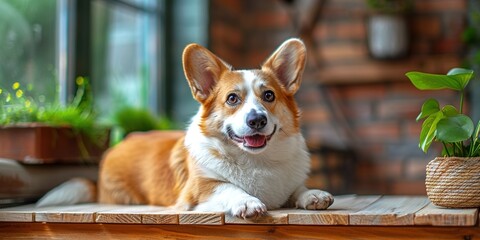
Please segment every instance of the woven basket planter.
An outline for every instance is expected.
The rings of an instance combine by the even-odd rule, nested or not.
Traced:
[[[469,208],[480,207],[480,158],[439,157],[438,157],[428,163],[426,170],[426,186],[427,194],[432,203],[438,206],[452,208]]]

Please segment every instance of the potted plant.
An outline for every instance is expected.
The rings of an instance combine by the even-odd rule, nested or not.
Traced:
[[[366,2],[369,9],[369,12],[366,24],[367,26],[367,41],[369,53],[372,58],[379,59],[396,59],[404,57],[408,54],[409,48],[409,28],[406,15],[411,8],[412,4],[411,0],[367,0]]]
[[[434,140],[442,144],[442,157],[438,157],[428,163],[426,171],[426,188],[429,199],[436,205],[444,207],[480,207],[480,120],[475,126],[471,118],[463,113],[464,107],[465,88],[474,75],[473,70],[454,68],[445,75],[416,72],[408,72],[406,75],[411,81],[415,87],[421,90],[430,90],[449,89],[458,91],[460,96],[458,108],[453,105],[446,105],[442,107],[436,99],[429,99],[424,102],[416,121],[424,119],[420,135],[419,146],[426,153]]]
[[[63,105],[58,102],[43,105],[28,95],[28,88],[23,88],[20,83],[16,82],[9,88],[0,88],[0,157],[13,159],[28,163],[79,162],[88,162],[97,161],[108,146],[108,129],[100,126],[96,123],[96,115],[93,109],[93,104],[88,82],[85,78],[79,77],[76,82],[77,88],[76,95],[71,103]]]

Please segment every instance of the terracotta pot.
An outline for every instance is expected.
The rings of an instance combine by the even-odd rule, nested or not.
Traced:
[[[426,170],[426,188],[429,199],[437,206],[452,208],[473,208],[480,207],[480,158],[439,157],[438,157],[428,163]]]
[[[60,162],[91,163],[97,163],[103,153],[108,147],[108,138],[100,144],[95,144],[87,137],[81,134],[77,134],[69,127],[56,127],[39,124],[22,124],[24,125],[0,126],[0,158],[14,159],[26,163],[56,163]]]

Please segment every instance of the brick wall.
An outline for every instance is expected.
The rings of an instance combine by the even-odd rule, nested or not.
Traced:
[[[305,22],[314,6],[311,2],[318,4],[322,1],[290,1],[267,0],[263,1],[249,0],[212,0],[210,8],[210,49],[236,68],[258,67],[281,42],[290,37],[302,37],[307,43],[309,57],[303,85],[296,97],[303,112],[303,130],[312,153],[312,178],[307,182],[311,186],[324,187],[336,193],[424,194],[425,164],[438,153],[438,147],[426,155],[418,149],[418,137],[421,125],[414,120],[423,101],[430,96],[438,97],[443,103],[455,103],[456,95],[452,92],[423,92],[416,90],[404,76],[405,71],[415,70],[442,73],[461,64],[462,45],[460,36],[465,22],[466,1],[436,0],[414,1],[414,10],[408,17],[411,29],[411,54],[406,58],[393,61],[379,61],[370,58],[366,46],[366,31],[365,21],[369,12],[364,1],[354,0],[326,1],[310,30]]]

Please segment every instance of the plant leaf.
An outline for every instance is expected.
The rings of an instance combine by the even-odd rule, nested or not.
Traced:
[[[439,111],[440,111],[439,104],[437,100],[433,99],[428,99],[423,103],[420,114],[417,116],[416,121],[420,121],[419,120],[427,117]]]
[[[447,105],[442,108],[442,112],[443,112],[445,116],[450,117],[454,116],[459,115],[459,114],[458,110],[453,106],[451,105]]]
[[[463,85],[454,77],[438,74],[434,74],[418,72],[409,72],[405,74],[410,80],[415,87],[421,90],[428,90],[451,89],[459,91],[463,90]]]
[[[433,140],[434,140],[438,122],[445,117],[442,111],[439,111],[433,114],[432,114],[423,122],[419,140],[419,147],[426,153],[428,150]]]
[[[443,142],[459,142],[464,141],[470,138],[474,131],[474,125],[471,119],[467,116],[462,114],[457,114],[459,115],[453,116],[445,117],[439,121],[438,120],[436,135],[437,139]]]
[[[462,87],[462,89],[464,89],[472,78],[474,73],[474,71],[469,69],[459,68],[453,68],[446,74],[450,77],[456,80]]]

